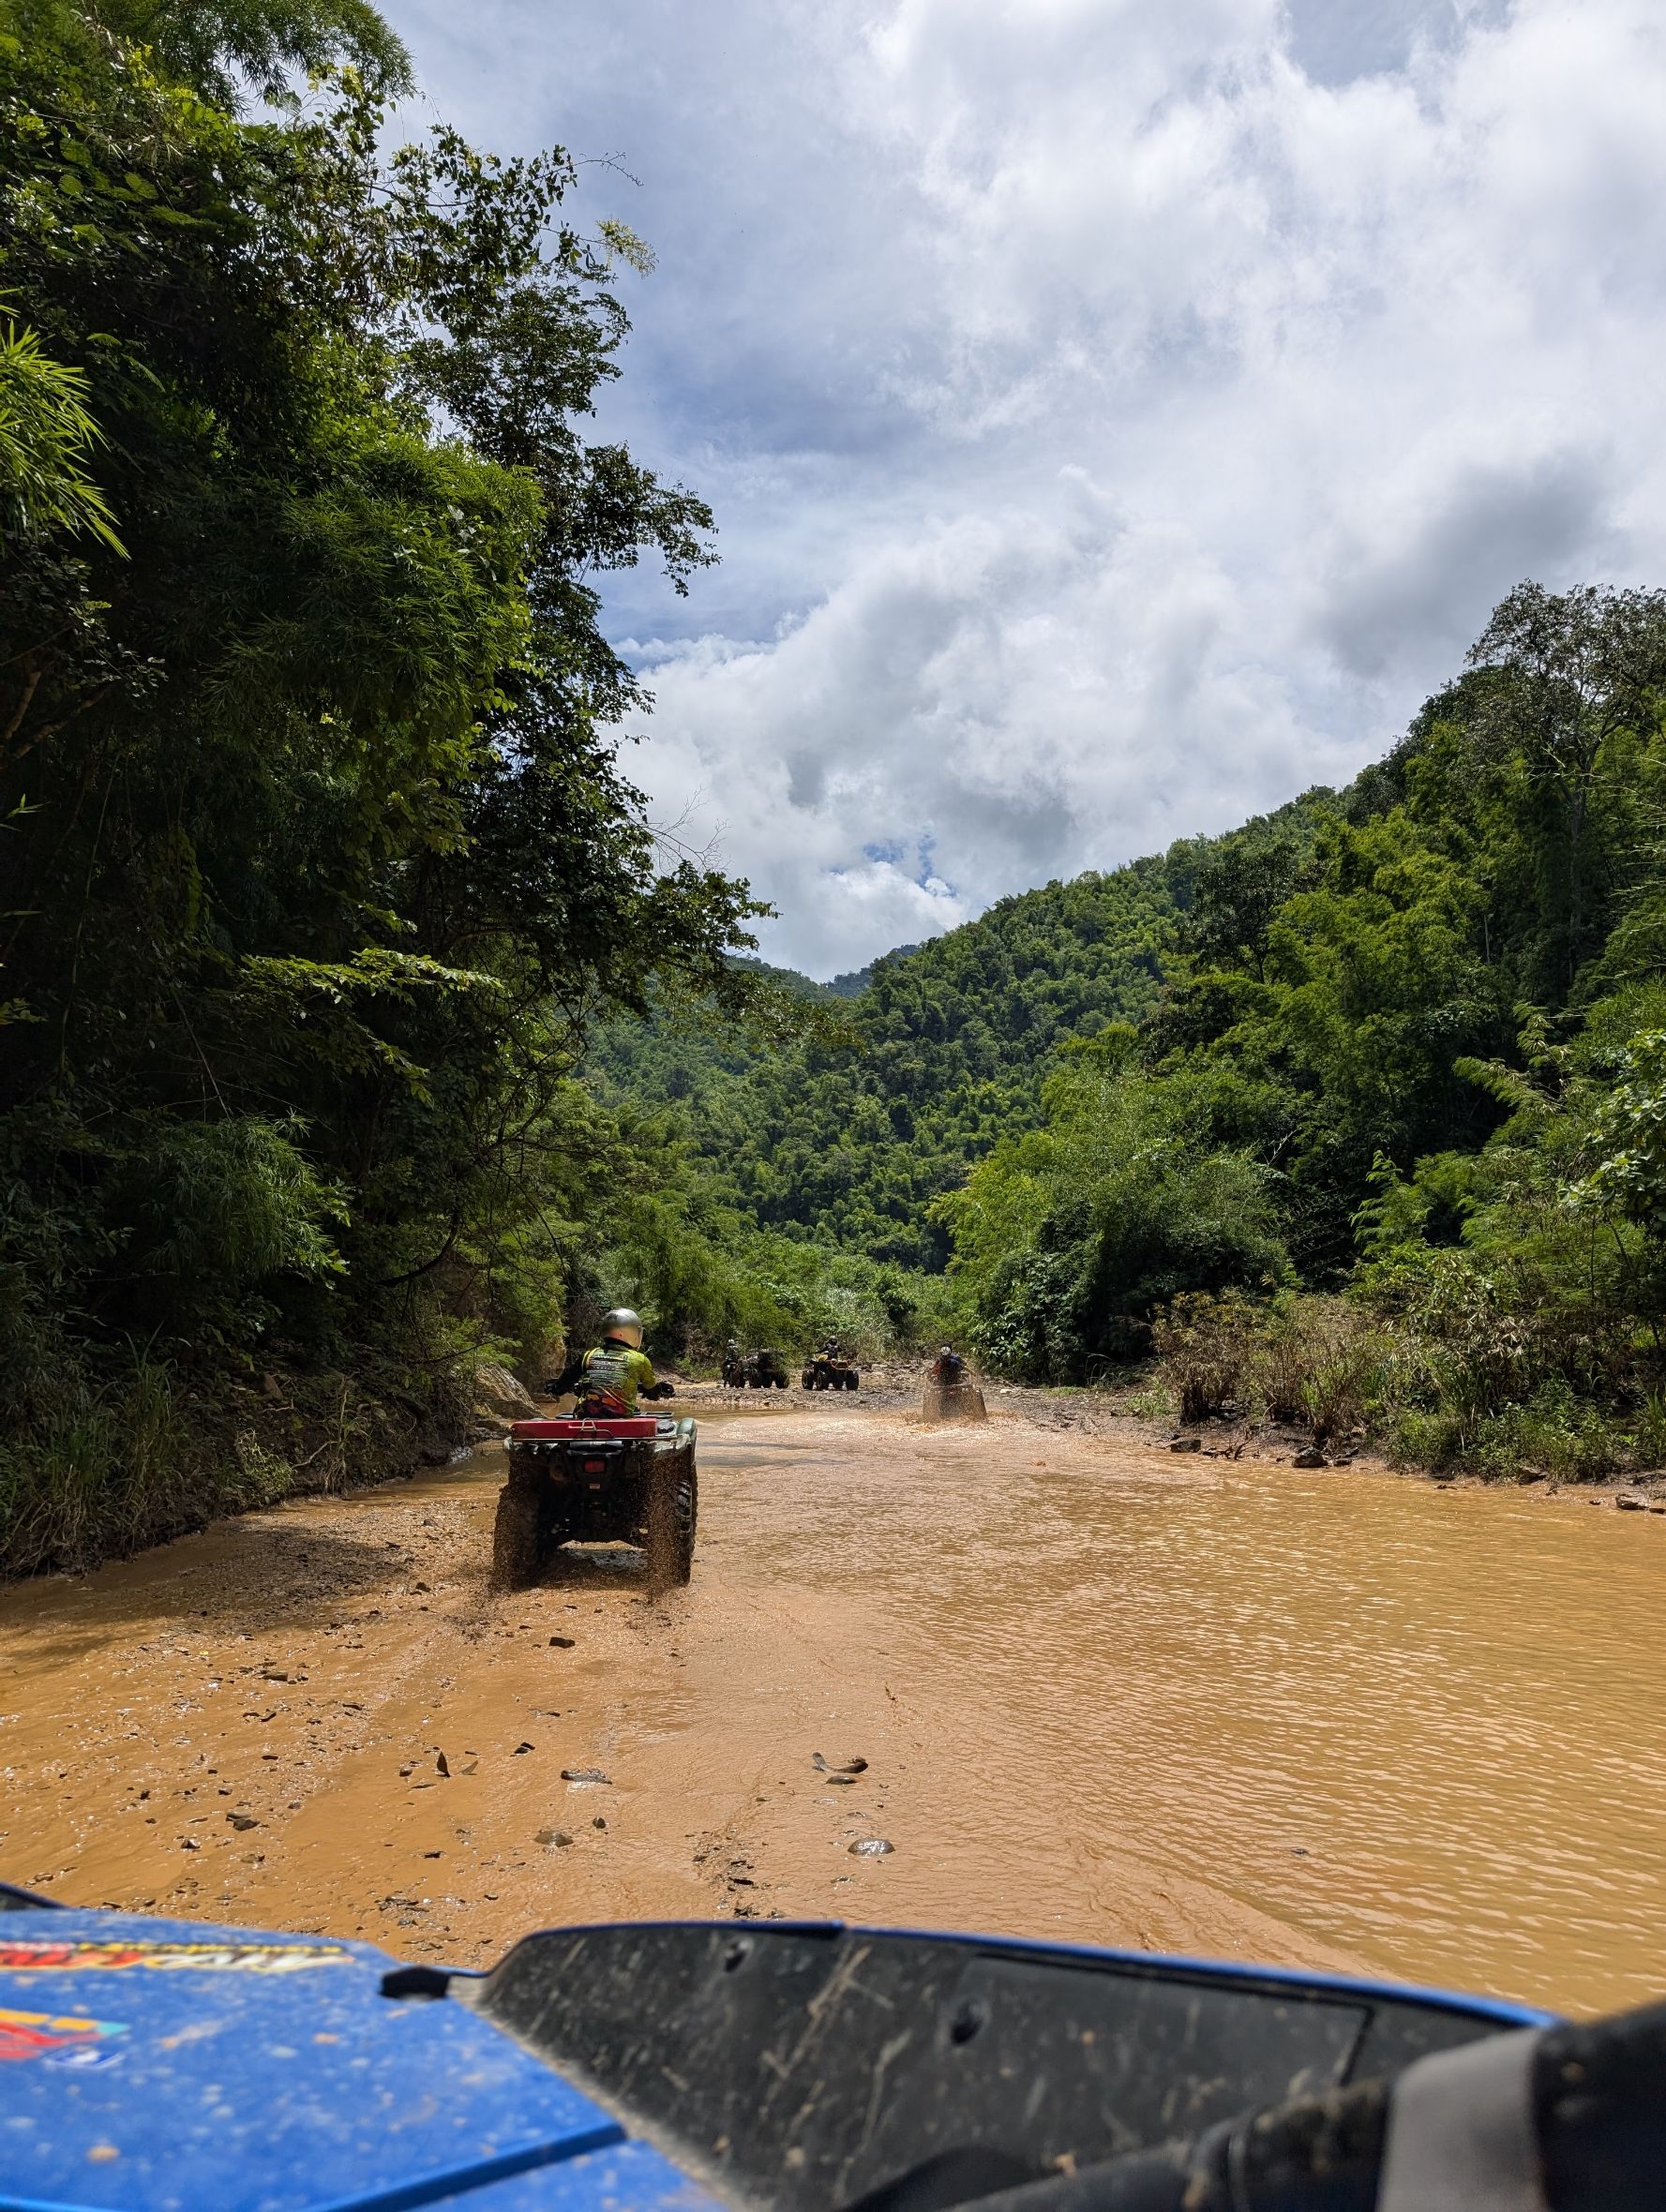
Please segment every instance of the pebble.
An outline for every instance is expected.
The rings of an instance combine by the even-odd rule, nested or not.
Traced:
[[[573,1836],[564,1831],[548,1828],[538,1831],[534,1841],[541,1846],[562,1848],[571,1846],[574,1842]]]
[[[1311,1447],[1294,1455],[1291,1463],[1294,1468],[1306,1470],[1320,1469],[1327,1465],[1325,1455],[1315,1447]]]
[[[893,1854],[894,1847],[891,1842],[883,1838],[870,1837],[852,1842],[848,1847],[849,1855],[863,1857],[875,1857]]]
[[[576,1648],[576,1639],[571,1637],[558,1635],[550,1637],[548,1640],[549,1648],[565,1649],[571,1649]]]
[[[1172,1440],[1169,1446],[1170,1450],[1177,1453],[1196,1453],[1202,1450],[1201,1439],[1193,1437],[1179,1437]]]
[[[520,1756],[533,1752],[536,1748],[532,1742],[523,1741],[517,1746],[513,1756]]]
[[[243,1833],[261,1825],[258,1818],[250,1815],[235,1812],[229,1812],[225,1817],[233,1830]]]
[[[866,1771],[868,1764],[864,1756],[849,1756],[830,1760],[818,1752],[812,1754],[812,1763],[818,1770],[832,1775],[855,1776]]]
[[[592,1768],[574,1770],[562,1769],[561,1779],[576,1784],[610,1785],[610,1778],[602,1770]]]

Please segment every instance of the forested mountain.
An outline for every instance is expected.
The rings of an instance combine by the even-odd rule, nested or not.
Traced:
[[[605,1097],[681,1102],[690,1139],[752,1220],[801,1238],[817,1237],[907,1268],[940,1271],[949,1258],[949,1232],[933,1208],[985,1150],[1039,1117],[1043,1072],[1058,1043],[1147,1016],[1157,1005],[1163,963],[1191,894],[1197,845],[1105,874],[1088,874],[1001,901],[973,924],[877,962],[842,1026],[823,1026],[790,1050],[756,1053],[703,1018],[699,1009],[606,1031],[594,1059]]]
[[[1393,754],[1343,794],[1316,793],[1229,836],[1016,898],[929,947],[878,962],[843,1038],[824,1033],[766,1056],[678,1042],[678,1024],[608,1039],[598,1071],[609,1096],[654,1088],[740,1219],[929,1274],[947,1266],[986,1361],[1018,1377],[1070,1382],[1159,1347],[1189,1404],[1261,1401],[1373,1425],[1413,1458],[1511,1467],[1593,1469],[1666,1449],[1660,1329],[1666,1295],[1666,593],[1523,587],[1502,603],[1454,683],[1428,703]]]

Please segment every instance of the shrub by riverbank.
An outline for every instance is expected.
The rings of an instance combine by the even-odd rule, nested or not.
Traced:
[[[83,1369],[70,1371],[32,1428],[0,1442],[0,1577],[86,1568],[299,1493],[330,1492],[412,1473],[422,1465],[442,1462],[469,1436],[473,1397],[466,1363],[443,1364],[428,1374],[368,1361],[351,1372],[304,1373],[249,1366],[238,1376],[174,1368],[138,1356],[94,1386]]]
[[[1299,1425],[1322,1449],[1343,1442],[1368,1445],[1402,1467],[1508,1480],[1587,1480],[1659,1466],[1666,1457],[1666,1409],[1658,1398],[1613,1388],[1598,1400],[1556,1361],[1541,1315],[1521,1315],[1463,1302],[1437,1327],[1430,1313],[1385,1312],[1344,1297],[1286,1293],[1265,1301],[1230,1293],[1181,1296],[1160,1315],[1154,1326],[1156,1355],[1147,1398],[1187,1427],[1226,1418],[1248,1427]]]

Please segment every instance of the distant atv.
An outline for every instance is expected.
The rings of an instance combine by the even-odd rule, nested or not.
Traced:
[[[825,1351],[810,1356],[800,1377],[803,1390],[857,1390],[860,1384],[860,1374],[854,1363],[838,1352]]]
[[[925,1422],[984,1422],[988,1418],[983,1395],[964,1357],[948,1350],[933,1362],[927,1373],[922,1411]]]
[[[724,1385],[732,1388],[742,1388],[746,1386],[748,1363],[745,1355],[740,1353],[738,1347],[732,1347],[725,1352],[721,1366],[721,1379]]]
[[[494,1536],[493,1578],[501,1588],[520,1589],[533,1582],[558,1548],[569,1541],[634,1543],[645,1549],[651,1579],[658,1585],[690,1580],[698,1512],[695,1421],[648,1415],[608,1419],[570,1417],[514,1423],[507,1441],[508,1477],[499,1498]]]
[[[724,1381],[737,1384],[738,1389],[786,1389],[788,1385],[788,1365],[778,1352],[771,1352],[767,1348],[733,1364],[724,1359]]]

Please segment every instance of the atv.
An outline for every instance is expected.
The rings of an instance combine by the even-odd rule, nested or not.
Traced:
[[[980,1423],[988,1420],[983,1395],[964,1357],[949,1351],[934,1361],[927,1372],[921,1416],[926,1423],[961,1422]]]
[[[804,1365],[801,1379],[803,1390],[857,1390],[860,1384],[860,1376],[856,1365],[837,1351],[825,1351],[811,1355]]]
[[[494,1536],[493,1578],[503,1589],[524,1588],[534,1581],[556,1549],[569,1541],[636,1543],[646,1550],[650,1576],[657,1583],[686,1583],[690,1578],[698,1519],[695,1420],[648,1415],[614,1418],[574,1417],[525,1420],[514,1424],[507,1440],[508,1476],[498,1502]]]
[[[731,1388],[745,1388],[747,1375],[747,1362],[745,1356],[739,1352],[738,1348],[731,1348],[725,1353],[721,1365],[721,1380],[724,1386]]]
[[[745,1365],[743,1385],[760,1389],[788,1387],[788,1371],[781,1355],[773,1350],[765,1348],[755,1352]]]

